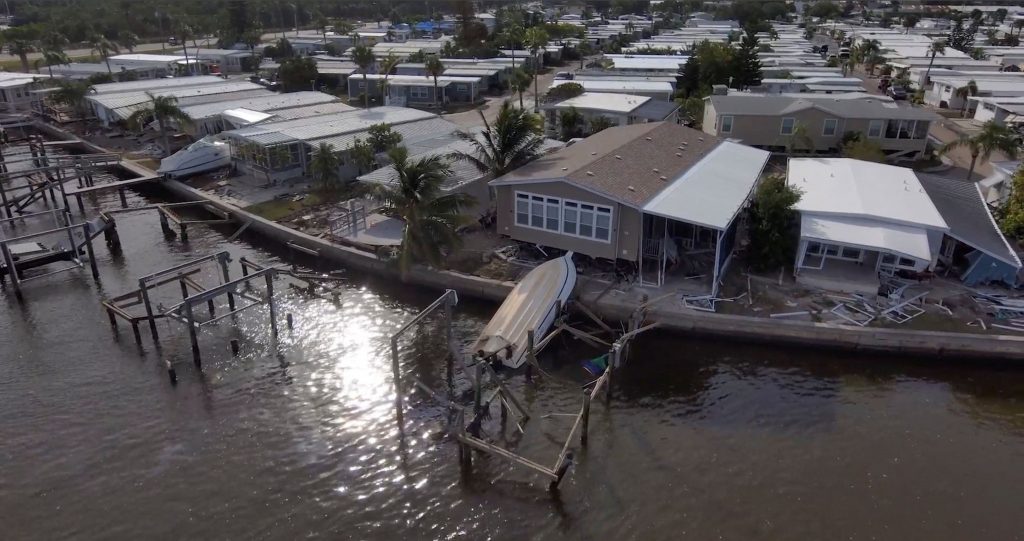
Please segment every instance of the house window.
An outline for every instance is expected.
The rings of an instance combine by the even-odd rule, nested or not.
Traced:
[[[806,255],[835,259],[853,261],[858,262],[862,260],[863,254],[862,250],[856,248],[816,242],[809,242],[806,251]]]
[[[824,119],[823,127],[822,136],[832,136],[836,135],[837,130],[838,126],[838,119]]]
[[[409,94],[411,98],[427,99],[429,96],[429,89],[426,87],[417,87],[410,87]]]
[[[455,91],[459,93],[467,93],[468,91],[468,86],[469,85],[460,83],[455,85]]]
[[[733,130],[734,116],[731,115],[727,115],[722,117],[720,132],[724,134],[730,134]]]
[[[516,225],[559,233],[566,235],[609,242],[611,237],[612,211],[610,207],[570,200],[566,200],[528,193],[516,192]]]
[[[871,120],[869,124],[868,133],[868,138],[877,138],[881,137],[884,128],[885,122],[884,120]]]
[[[795,130],[795,118],[783,118],[781,121],[781,126],[780,135],[792,135]]]
[[[996,108],[994,104],[988,102],[984,102],[983,101],[982,106],[986,111],[990,111],[994,112]]]

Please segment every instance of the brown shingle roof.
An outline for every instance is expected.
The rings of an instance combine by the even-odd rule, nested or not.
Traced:
[[[510,184],[534,182],[541,180],[561,180],[596,192],[631,206],[641,207],[670,183],[699,161],[722,141],[718,138],[678,124],[665,122],[653,122],[606,129],[573,145],[541,158],[493,181],[492,184]]]

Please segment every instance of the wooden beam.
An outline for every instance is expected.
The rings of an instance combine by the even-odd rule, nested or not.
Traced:
[[[614,333],[614,330],[595,314],[583,303],[577,300],[578,301],[573,301],[574,305],[585,315],[595,322],[600,327],[608,333]]]
[[[505,449],[476,438],[467,434],[463,435],[461,434],[457,436],[458,440],[470,446],[482,451],[489,452],[502,457],[519,464],[535,470],[553,479],[558,479],[556,472],[542,465],[520,456]]]
[[[611,344],[585,332],[574,328],[561,322],[557,327],[585,341],[587,341],[596,346],[603,346],[610,347]]]

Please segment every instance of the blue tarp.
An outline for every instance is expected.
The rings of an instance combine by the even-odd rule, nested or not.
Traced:
[[[1018,269],[1008,264],[976,250],[967,254],[966,257],[970,263],[967,270],[962,274],[961,279],[965,285],[971,287],[983,284],[1001,282],[1011,287],[1016,287],[1018,280]]]

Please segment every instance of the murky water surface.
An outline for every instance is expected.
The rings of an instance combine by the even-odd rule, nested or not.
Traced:
[[[412,396],[403,446],[395,424],[388,336],[437,295],[363,277],[349,277],[339,303],[306,297],[278,282],[283,331],[275,348],[264,307],[202,330],[203,372],[193,369],[187,334],[180,323],[160,321],[161,347],[157,349],[144,328],[141,348],[124,325],[115,338],[98,300],[130,290],[140,275],[222,249],[272,264],[289,254],[268,252],[246,237],[228,244],[229,230],[194,227],[187,245],[163,238],[154,213],[119,215],[123,258],[99,246],[101,282],[79,270],[27,283],[23,305],[6,289],[0,293],[0,530],[4,539],[679,539],[1019,539],[1024,533],[1024,371],[995,366],[953,365],[780,349],[653,335],[642,338],[616,381],[611,405],[594,404],[590,443],[554,496],[540,477],[494,457],[477,457],[471,477],[460,477],[455,445],[440,435],[445,411],[421,395]],[[536,412],[567,413],[578,410],[585,375],[578,363],[592,353],[565,341],[543,361],[553,376],[528,387],[519,376],[510,384]],[[442,328],[434,321],[411,333],[400,349],[404,371],[437,386],[444,378]],[[545,464],[553,461],[569,428],[569,416],[536,416],[518,440],[518,451]],[[455,335],[468,345],[495,306],[463,300],[456,312]],[[175,360],[180,383],[171,387],[161,362]],[[227,350],[230,338],[240,339],[242,354],[234,359]],[[285,312],[295,315],[295,329],[283,327]],[[173,287],[158,301],[176,303]],[[117,206],[115,196],[91,204]]]

